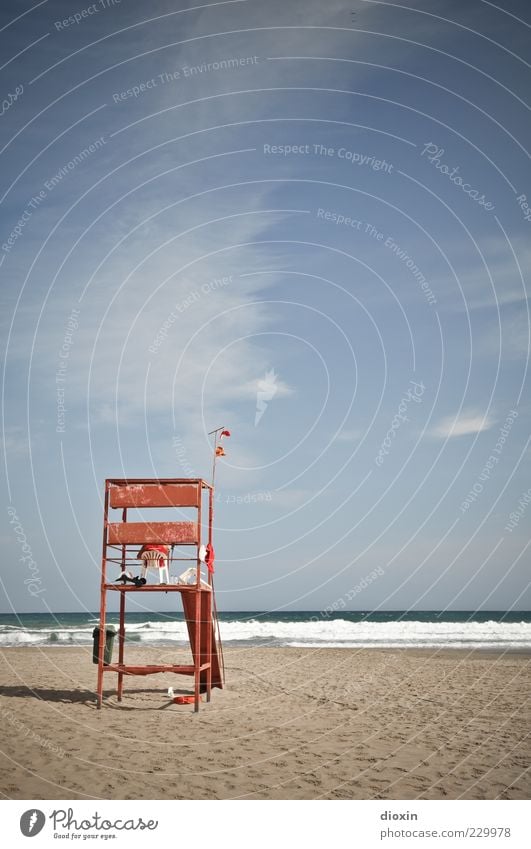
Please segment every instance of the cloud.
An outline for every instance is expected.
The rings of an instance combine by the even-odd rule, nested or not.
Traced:
[[[441,439],[445,439],[479,433],[490,429],[495,423],[494,419],[479,412],[468,410],[470,411],[463,411],[459,414],[443,418],[430,432],[431,436]]]
[[[504,237],[492,236],[479,254],[470,254],[470,246],[464,242],[453,245],[453,260],[465,300],[456,296],[455,288],[446,286],[447,280],[443,275],[433,278],[434,287],[440,296],[440,303],[448,312],[457,312],[479,310],[499,310],[512,305],[522,307],[529,299],[529,285],[522,272],[531,264],[531,249],[525,238],[518,236],[512,237],[510,246]]]
[[[364,436],[364,431],[360,429],[344,429],[339,432],[335,438],[335,441],[351,443],[352,442],[357,442]]]
[[[28,434],[19,426],[9,426],[5,428],[4,434],[3,445],[6,457],[10,460],[27,457],[29,454],[30,442]]]

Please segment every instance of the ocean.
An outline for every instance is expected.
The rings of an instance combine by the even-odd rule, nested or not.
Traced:
[[[482,611],[478,612],[391,611],[387,612],[339,612],[329,615],[313,611],[276,613],[278,612],[220,612],[220,628],[224,645],[235,646],[334,648],[449,648],[511,650],[531,650],[531,612]],[[89,646],[92,642],[92,632],[99,620],[99,613],[0,614],[0,647],[41,646]],[[132,645],[153,646],[183,645],[189,643],[183,614],[147,612],[128,613],[126,623],[126,641]],[[110,613],[107,623],[118,624],[118,614]]]

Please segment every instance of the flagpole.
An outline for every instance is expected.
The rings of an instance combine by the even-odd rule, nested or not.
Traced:
[[[212,469],[212,488],[214,489],[215,482],[215,478],[216,462],[217,456],[216,452],[218,444],[218,434],[225,429],[224,426],[222,426],[208,433],[208,435],[214,434],[214,447]]]
[[[230,432],[223,426],[216,429],[208,433],[208,435],[214,435],[214,445],[212,469],[212,506],[210,520],[211,529],[213,528],[215,495],[215,477],[218,442],[218,436],[221,432],[220,440],[225,435],[230,436]],[[221,640],[219,618],[215,599],[214,584],[214,576],[213,571],[208,574],[212,589],[212,599],[214,616],[216,623],[216,628],[220,655],[221,667],[223,683],[225,683],[225,672],[223,652]],[[211,544],[211,537],[208,542]]]

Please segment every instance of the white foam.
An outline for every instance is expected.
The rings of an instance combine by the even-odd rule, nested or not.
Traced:
[[[268,621],[252,619],[220,622],[222,640],[229,642],[308,647],[396,647],[519,648],[531,649],[531,623],[522,622],[514,623],[489,621],[483,622],[423,622],[419,621],[353,622],[343,619],[320,619],[316,621]],[[87,645],[92,643],[92,627],[58,627],[29,629],[6,625],[0,629],[0,646],[29,645]],[[126,636],[133,638],[136,644],[149,643],[179,644],[188,642],[188,631],[185,621],[148,621],[126,625]]]

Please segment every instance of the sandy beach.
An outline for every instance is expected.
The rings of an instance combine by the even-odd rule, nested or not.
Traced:
[[[195,716],[191,707],[170,704],[165,691],[170,684],[179,692],[190,692],[190,678],[162,675],[126,678],[124,700],[120,705],[115,696],[116,674],[106,675],[104,708],[97,712],[94,697],[96,674],[88,648],[10,648],[1,653],[0,714],[3,734],[0,790],[4,798],[51,799],[374,799],[528,799],[531,791],[529,730],[530,658],[527,654],[445,651],[245,648],[225,650],[227,689],[213,691],[212,701]],[[128,660],[154,663],[189,659],[175,648],[127,649]]]

